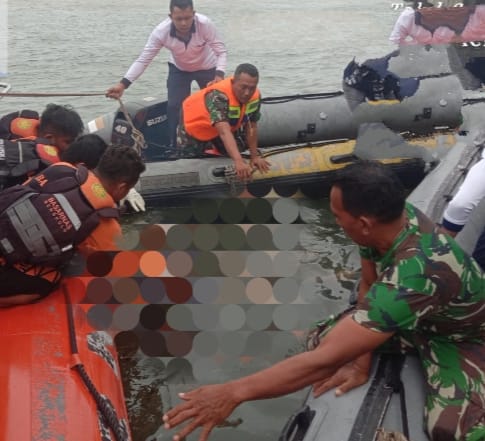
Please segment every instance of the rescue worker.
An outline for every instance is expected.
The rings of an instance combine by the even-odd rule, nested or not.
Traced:
[[[78,244],[74,244],[77,251],[86,256],[95,251],[104,250],[117,250],[116,240],[121,234],[121,228],[117,218],[117,203],[125,197],[138,180],[141,173],[146,169],[140,155],[132,147],[122,146],[110,146],[101,157],[95,169],[87,172],[87,177],[84,183],[78,187],[79,191],[71,191],[75,196],[64,195],[71,209],[75,213],[69,219],[92,219],[85,214],[87,201],[90,213],[99,215],[95,224],[90,221],[94,229]],[[11,262],[10,255],[1,248],[0,255],[0,306],[7,306],[32,302],[48,295],[60,282],[64,262],[54,266],[33,264],[22,262]],[[55,188],[72,169],[76,172],[76,167],[68,163],[60,162],[52,165],[23,185],[30,186],[35,189],[46,185],[50,182]],[[58,207],[44,219],[36,219],[35,213],[29,216],[38,223],[52,225],[51,215],[55,214],[57,218],[61,217],[67,222],[63,205]],[[2,247],[10,240],[17,240],[12,237],[5,237],[0,240]],[[56,228],[46,228],[56,241]],[[9,189],[0,192],[0,200]],[[77,228],[86,227],[82,222]],[[3,228],[0,234],[6,234]],[[85,211],[77,213],[76,209]],[[13,245],[12,252],[17,251]]]
[[[0,189],[23,183],[29,177],[39,172],[49,165],[62,161],[73,163],[82,163],[89,169],[94,168],[108,145],[96,134],[81,135],[83,128],[83,124],[79,116],[71,107],[49,104],[44,111],[40,119],[37,112],[28,110],[14,112],[3,117],[0,121],[0,141]],[[133,187],[121,203],[125,204],[136,212],[145,211],[145,200]],[[2,161],[2,148],[4,158]]]
[[[281,396],[311,385],[315,396],[330,388],[353,383],[346,390],[366,381],[369,375],[370,353],[393,336],[406,348],[416,348],[423,367],[426,384],[426,401],[425,416],[428,432],[432,441],[485,440],[485,291],[483,274],[475,261],[464,252],[450,236],[436,232],[434,223],[413,206],[405,202],[405,191],[397,177],[379,162],[360,161],[345,168],[340,179],[333,184],[330,195],[330,207],[340,227],[359,246],[362,259],[362,276],[356,309],[338,321],[334,327],[322,337],[313,350],[290,357],[262,371],[225,383],[205,386],[179,395],[183,401],[164,415],[165,427],[170,429],[184,422],[189,422],[172,437],[176,441],[182,440],[198,427],[202,428],[198,441],[206,441],[212,429],[223,422],[237,406],[246,401]]]
[[[82,135],[75,139],[64,151],[60,152],[59,157],[60,161],[64,162],[68,162],[75,165],[78,164],[82,164],[87,168],[91,170],[96,167],[101,157],[107,149],[108,145],[99,135],[93,134],[85,134],[87,135]]]
[[[65,151],[61,152],[60,156],[60,160],[64,162],[68,162],[72,164],[82,164],[89,169],[95,168],[104,152],[108,146],[106,142],[99,136],[95,134],[86,134],[79,137],[69,145]],[[144,212],[146,209],[144,199],[135,188],[131,188],[126,197],[120,201],[120,207],[125,208],[125,206],[130,208],[136,212]]]
[[[233,159],[237,175],[242,181],[250,178],[254,167],[263,172],[269,171],[269,163],[259,155],[257,145],[257,122],[260,117],[260,92],[257,87],[259,76],[257,68],[251,64],[240,64],[236,69],[234,76],[209,86],[191,95],[183,102],[181,118],[177,133],[177,145],[180,157],[200,157],[207,153],[227,155]],[[250,152],[250,164],[246,162],[241,155],[240,150],[235,134],[244,124],[245,141]]]
[[[141,75],[159,52],[162,47],[166,47],[170,52],[168,64],[167,92],[168,98],[167,113],[170,141],[170,147],[175,149],[176,139],[176,130],[178,123],[181,104],[186,97],[190,95],[192,82],[196,81],[201,89],[209,83],[222,80],[225,74],[227,51],[216,27],[208,17],[194,11],[192,0],[170,0],[169,17],[160,23],[152,32],[142,52],[134,62],[120,82],[107,90],[106,95],[113,98],[120,98],[125,90]]]
[[[59,161],[59,153],[66,149],[69,144],[83,132],[83,123],[78,113],[68,106],[49,104],[38,120],[36,112],[29,111],[15,112],[5,116],[0,121],[0,189],[24,182],[27,178],[39,172],[49,165]]]

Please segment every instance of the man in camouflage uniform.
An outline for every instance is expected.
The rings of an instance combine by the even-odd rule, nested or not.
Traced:
[[[228,155],[233,159],[236,172],[240,179],[249,179],[254,167],[263,172],[269,169],[269,163],[259,156],[257,145],[257,122],[260,117],[260,102],[257,87],[259,76],[257,68],[250,64],[241,64],[236,69],[234,77],[218,82],[188,97],[183,103],[180,121],[177,131],[177,146],[179,150],[179,157],[188,158],[202,157],[206,154],[217,154]],[[247,144],[251,156],[250,165],[246,163],[239,152],[245,149]],[[244,128],[245,139],[242,143],[236,140],[235,134],[240,127]]]
[[[314,338],[314,349],[287,359],[255,374],[223,384],[206,386],[181,395],[185,402],[164,415],[165,427],[170,428],[190,419],[190,423],[176,434],[182,438],[199,426],[204,427],[199,440],[205,441],[213,428],[227,417],[235,407],[245,401],[279,396],[313,384],[313,394],[318,395],[335,386],[338,395],[368,380],[371,352],[393,337],[398,339],[405,347],[417,350],[426,374],[427,396],[425,414],[429,435],[433,441],[477,441],[485,439],[485,292],[483,275],[477,263],[463,251],[451,237],[437,232],[433,223],[414,207],[405,203],[405,192],[396,176],[379,163],[362,161],[346,168],[341,179],[331,188],[330,205],[338,223],[350,238],[360,246],[362,258],[362,276],[357,307],[346,314],[321,338]]]

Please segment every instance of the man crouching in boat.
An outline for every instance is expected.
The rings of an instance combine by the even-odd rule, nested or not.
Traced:
[[[352,379],[357,368],[352,364],[357,360],[367,380],[371,352],[395,335],[404,346],[416,348],[425,372],[427,396],[425,414],[428,432],[433,441],[468,440],[485,440],[485,291],[483,274],[475,261],[464,252],[450,236],[438,233],[433,222],[406,201],[403,187],[395,175],[379,163],[363,161],[347,167],[338,181],[334,183],[330,195],[330,207],[342,229],[360,247],[363,263],[359,302],[354,311],[340,319],[320,341],[314,350],[296,355],[252,375],[222,384],[205,386],[179,395],[185,401],[164,415],[165,428],[169,429],[190,420],[172,439],[179,441],[198,427],[203,427],[199,441],[206,441],[211,430],[226,419],[237,406],[245,401],[275,397],[290,393],[307,386],[314,385],[314,391],[321,392],[332,378],[341,377],[333,386],[338,386],[346,379]]]
[[[76,250],[87,256],[92,252],[116,250],[116,239],[122,234],[118,218],[119,212],[117,203],[125,197],[138,180],[145,167],[140,155],[132,147],[112,145],[108,147],[92,172],[81,165],[76,166],[66,162],[59,162],[50,166],[24,184],[11,187],[0,193],[0,307],[29,303],[43,298],[56,288],[62,276],[62,271]]]
[[[236,69],[234,76],[215,83],[193,94],[183,101],[180,122],[177,132],[177,146],[180,152],[180,157],[199,157],[209,153],[229,156],[233,159],[236,172],[240,180],[246,180],[250,178],[254,167],[263,172],[269,171],[269,163],[258,154],[257,145],[257,122],[260,117],[260,93],[257,87],[259,76],[258,70],[252,64],[241,64]],[[234,134],[244,123],[246,142],[251,156],[249,165],[242,157]]]

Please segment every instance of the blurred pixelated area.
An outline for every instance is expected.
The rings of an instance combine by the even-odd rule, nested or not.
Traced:
[[[77,268],[86,287],[84,303],[89,304],[87,318],[95,329],[112,331],[118,349],[125,393],[134,440],[144,440],[161,428],[161,414],[177,401],[176,393],[198,384],[225,381],[262,368],[304,349],[304,336],[310,325],[324,316],[337,311],[346,302],[357,277],[358,260],[353,247],[342,234],[342,246],[335,248],[337,227],[329,209],[315,211],[311,206],[316,202],[303,198],[252,198],[193,199],[189,205],[166,210],[162,224],[130,225],[120,244],[121,251],[95,253]],[[319,263],[328,233],[334,237],[328,245],[326,270]],[[239,426],[238,413],[226,425]],[[301,395],[289,399],[295,408],[301,400]],[[241,438],[252,436],[238,428]],[[332,267],[331,261],[341,262]]]

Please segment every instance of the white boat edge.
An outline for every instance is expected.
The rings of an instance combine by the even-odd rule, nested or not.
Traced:
[[[0,93],[6,93],[10,91],[11,89],[11,84],[3,82],[0,82]],[[0,100],[2,97],[3,96],[0,96]]]

